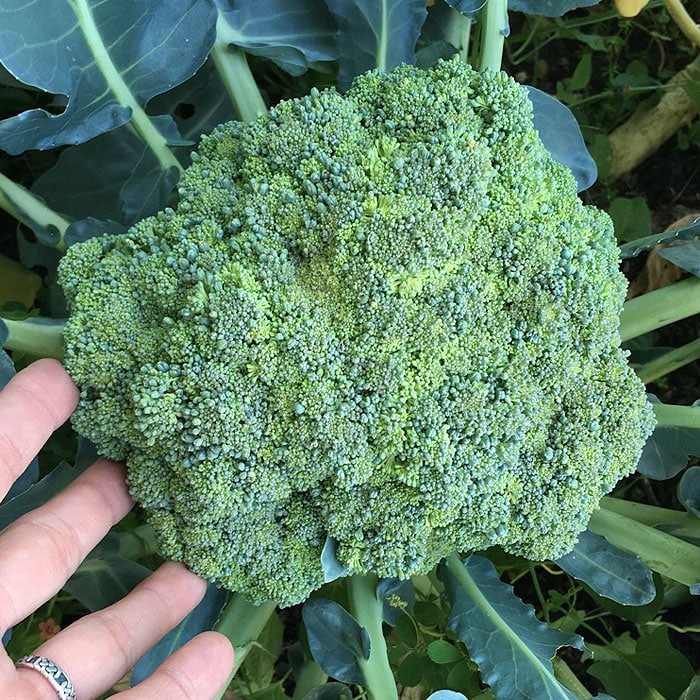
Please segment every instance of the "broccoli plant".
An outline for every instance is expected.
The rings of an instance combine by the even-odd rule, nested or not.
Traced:
[[[654,310],[661,291],[623,305],[626,288],[611,220],[576,194],[594,180],[593,167],[569,113],[552,99],[518,84],[499,69],[507,25],[506,0],[440,4],[428,11],[424,3],[327,0],[301,10],[282,0],[266,4],[256,25],[241,4],[200,0],[186,3],[189,23],[201,22],[199,45],[174,82],[184,82],[209,57],[193,90],[212,85],[229,98],[237,119],[209,95],[201,111],[223,124],[199,123],[201,138],[185,169],[177,158],[187,142],[172,115],[149,116],[144,104],[160,92],[148,57],[118,78],[97,64],[114,97],[98,96],[113,119],[108,125],[77,89],[62,116],[45,118],[33,111],[0,124],[0,147],[10,152],[84,142],[63,152],[32,192],[1,178],[0,205],[62,253],[56,277],[66,303],[66,321],[5,319],[5,346],[15,353],[61,357],[82,394],[72,425],[100,454],[127,463],[129,485],[162,557],[177,559],[232,594],[216,624],[239,646],[238,667],[278,606],[302,604],[312,660],[300,665],[294,698],[342,698],[348,687],[324,683],[327,676],[364,688],[374,700],[398,698],[381,622],[396,623],[386,605],[407,608],[417,593],[436,592],[450,602],[449,629],[463,643],[497,698],[582,697],[574,680],[557,679],[550,661],[560,646],[582,646],[581,638],[542,626],[512,601],[513,617],[498,612],[508,596],[484,553],[496,551],[528,560],[553,560],[586,582],[617,554],[634,573],[623,592],[611,593],[610,579],[594,577],[593,589],[629,604],[647,602],[654,592],[648,567],[607,544],[590,554],[595,532],[642,558],[649,567],[688,587],[700,583],[696,546],[652,526],[654,518],[605,495],[637,468],[656,469],[642,451],[658,417],[653,446],[664,443],[664,430],[700,427],[695,410],[651,404],[620,343],[672,320]],[[114,152],[127,147],[151,167],[125,174],[109,210],[77,195],[66,213],[48,206],[73,158],[95,159],[94,142],[122,131]],[[244,48],[296,76],[320,62],[336,61],[304,95],[276,101],[268,108],[250,70]],[[676,319],[700,311],[697,279],[677,285]],[[74,7],[90,46],[116,22]],[[190,39],[162,27],[161,61]],[[126,64],[129,46],[116,42],[113,68]],[[645,542],[630,536],[635,522],[651,531]],[[8,55],[10,40],[0,35],[0,61]],[[26,10],[18,28],[32,37]],[[188,91],[170,103],[202,99]],[[433,698],[466,697],[438,689]],[[281,9],[289,36],[281,37]]]

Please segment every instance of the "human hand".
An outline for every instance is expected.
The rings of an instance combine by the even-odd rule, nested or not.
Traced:
[[[124,481],[124,467],[101,458],[51,501],[19,518],[0,533],[0,633],[21,621],[62,588],[63,584],[88,553],[133,506]],[[50,659],[64,671],[72,683],[78,700],[95,699],[119,680],[152,645],[177,624],[197,605],[205,593],[206,583],[181,565],[168,561],[118,603],[80,619],[41,645],[34,654]],[[68,418],[77,403],[78,393],[62,366],[54,360],[40,360],[15,376],[0,394],[0,500],[53,431]],[[207,700],[213,698],[224,684],[233,664],[232,646],[223,635],[206,631],[185,644],[139,685],[120,694],[126,700]],[[0,649],[0,697],[9,700],[54,700],[63,697],[38,670],[16,666],[4,651]]]

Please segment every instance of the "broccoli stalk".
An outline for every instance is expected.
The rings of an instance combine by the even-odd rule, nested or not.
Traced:
[[[634,338],[700,312],[700,278],[693,277],[645,294],[626,302],[620,317],[620,336],[623,341]]]
[[[394,700],[398,699],[396,683],[388,659],[386,642],[382,628],[383,612],[383,604],[377,595],[377,577],[373,574],[350,576],[347,580],[347,588],[349,596],[349,610],[358,622],[368,633],[370,640],[370,654],[368,660],[358,659],[359,664],[365,678],[365,688],[370,692],[372,700]]]
[[[604,537],[615,546],[635,554],[651,569],[680,583],[690,586],[697,585],[697,563],[700,557],[700,547],[658,529],[654,525],[672,525],[684,528],[683,535],[697,538],[700,534],[697,519],[686,513],[626,501],[611,497],[604,497],[601,502],[601,507],[592,514],[589,525],[591,531]],[[665,409],[682,408],[665,406]],[[699,427],[696,419],[694,427]]]
[[[509,24],[507,11],[508,7],[508,0],[488,0],[481,12],[481,45],[479,69],[497,71],[501,70],[501,64],[505,37],[509,34]]]
[[[0,330],[3,323],[7,330],[7,337],[3,345],[9,350],[23,352],[40,357],[49,357],[63,360],[63,336],[64,322],[59,320],[39,319],[30,318],[23,320],[0,319]]]
[[[250,121],[267,111],[266,106],[248,65],[244,49],[233,46],[232,28],[220,17],[217,23],[216,39],[211,54],[212,59],[232,103],[241,120]]]
[[[229,640],[234,648],[234,666],[229,679],[215,700],[221,700],[231,680],[240,668],[270,619],[274,613],[276,606],[274,602],[265,602],[259,605],[255,605],[244,596],[238,593],[232,593],[222,611],[213,629],[225,635]]]
[[[0,172],[0,207],[21,223],[33,229],[43,229],[54,232],[55,241],[53,246],[62,252],[66,248],[64,237],[66,231],[70,224],[68,220],[48,207],[42,200],[28,190],[4,175]]]

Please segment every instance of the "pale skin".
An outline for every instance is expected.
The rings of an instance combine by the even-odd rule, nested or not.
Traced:
[[[0,533],[0,633],[21,621],[60,590],[65,581],[110,528],[128,513],[133,504],[125,485],[125,467],[101,458],[51,501],[15,521]],[[117,683],[149,648],[186,616],[202,598],[207,584],[180,564],[167,561],[120,602],[78,620],[33,651],[56,662],[70,676],[79,700],[93,700]],[[78,392],[61,365],[53,360],[40,360],[15,376],[0,394],[0,501],[54,430],[64,423],[77,404]],[[233,650],[226,637],[212,631],[200,634],[178,650],[141,684],[120,694],[126,700],[206,700],[216,697],[233,666]],[[15,668],[12,660],[0,648],[0,696],[8,700],[56,700],[57,694],[41,674],[31,669]]]

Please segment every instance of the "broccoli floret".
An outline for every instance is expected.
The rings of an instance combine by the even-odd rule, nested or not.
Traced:
[[[164,555],[186,562],[196,573],[257,600],[273,599],[286,606],[303,600],[325,580],[320,555],[329,537],[348,572],[403,577],[427,571],[448,553],[497,546],[532,559],[557,558],[571,549],[603,494],[634,468],[653,421],[643,390],[619,346],[618,318],[625,291],[609,217],[579,201],[571,172],[551,159],[534,130],[528,93],[503,73],[479,73],[458,60],[425,71],[409,66],[361,75],[345,95],[331,89],[282,103],[251,123],[225,123],[204,139],[181,183],[178,206],[138,223],[125,235],[109,235],[70,247],[59,276],[72,313],[65,331],[67,368],[82,391],[74,426],[110,458],[127,461],[129,486],[158,533]]]

